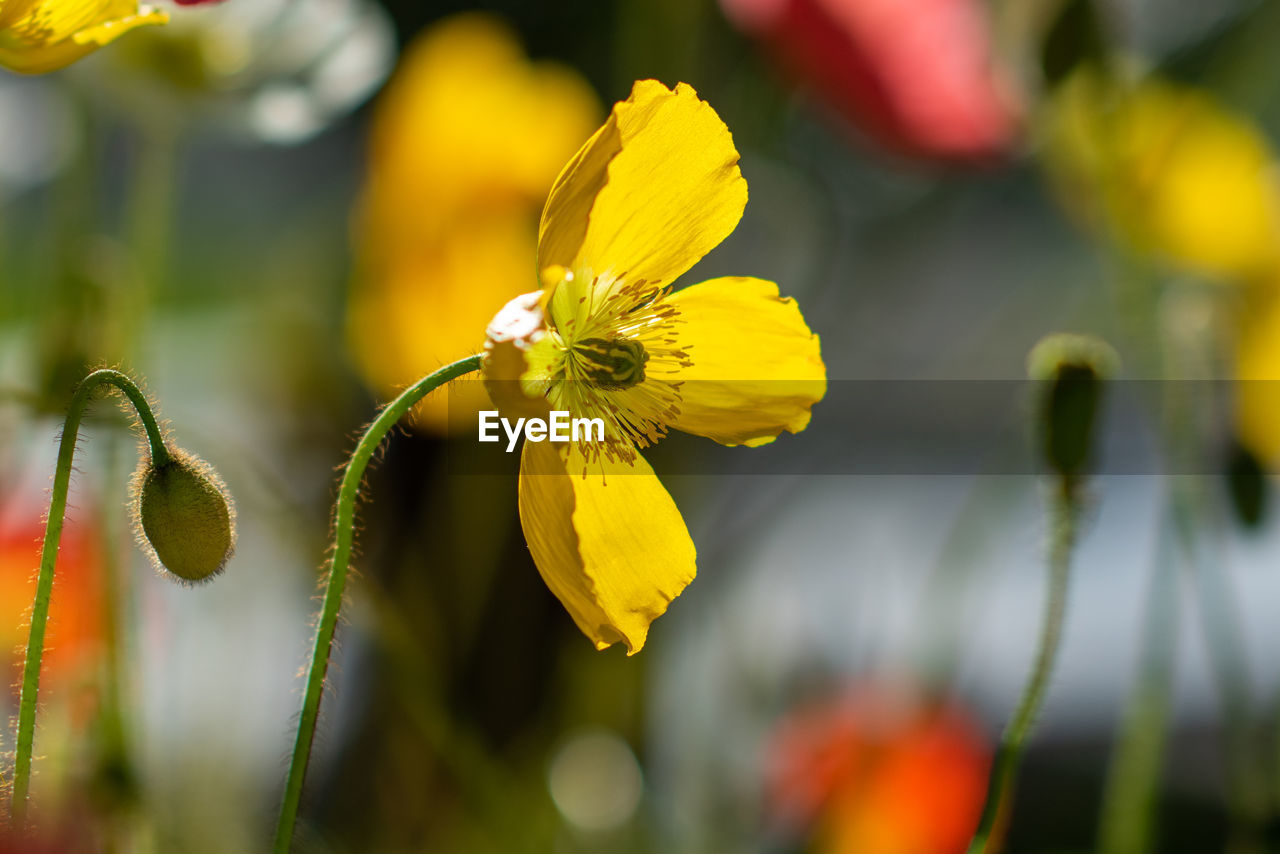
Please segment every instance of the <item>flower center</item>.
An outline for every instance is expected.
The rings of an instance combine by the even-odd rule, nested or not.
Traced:
[[[575,272],[552,266],[543,272],[544,288],[553,289],[546,303],[546,334],[528,350],[526,371],[523,377],[527,387],[546,396],[553,409],[566,410],[578,417],[599,417],[605,422],[605,441],[582,443],[583,455],[594,464],[602,460],[632,462],[638,451],[660,440],[680,416],[682,372],[693,364],[688,353],[680,345],[677,329],[683,322],[675,305],[665,300],[667,290],[643,279],[612,275],[598,276],[585,269]]]
[[[583,377],[604,390],[623,390],[643,382],[645,378],[645,366],[649,359],[649,355],[644,346],[639,340],[622,337],[602,338],[596,337],[574,342],[572,356],[579,361]]]

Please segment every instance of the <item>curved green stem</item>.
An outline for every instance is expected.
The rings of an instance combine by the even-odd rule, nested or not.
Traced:
[[[1064,622],[1071,556],[1074,547],[1079,503],[1076,479],[1063,476],[1054,492],[1053,518],[1048,563],[1049,574],[1044,617],[1038,651],[1028,680],[1013,716],[1006,727],[996,754],[984,809],[967,854],[995,854],[1000,848],[1004,817],[1016,779],[1023,751],[1045,696],[1056,661]]]
[[[443,367],[414,384],[383,409],[362,435],[344,471],[335,507],[333,550],[322,608],[318,623],[292,758],[277,828],[273,851],[277,854],[286,854],[290,850],[305,777],[311,754],[332,644],[342,600],[354,536],[353,529],[357,495],[367,467],[374,453],[392,427],[423,397],[453,379],[480,369],[481,356],[474,355]]]
[[[63,524],[73,459],[79,427],[86,407],[94,391],[104,385],[112,385],[122,391],[133,406],[147,435],[153,462],[158,465],[168,462],[170,455],[146,397],[127,375],[113,369],[102,369],[90,374],[81,381],[73,396],[60,440],[50,505],[41,553],[40,565],[22,674],[15,763],[11,797],[11,820],[20,829],[24,824],[30,782],[36,713],[42,657],[56,561]]]

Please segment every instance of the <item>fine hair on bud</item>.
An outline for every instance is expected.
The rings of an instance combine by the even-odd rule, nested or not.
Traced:
[[[149,455],[145,455],[133,477],[131,506],[135,524],[135,536],[141,549],[150,556],[156,568],[186,583],[198,583],[210,580],[221,571],[233,553],[235,542],[235,511],[227,489],[218,475],[207,463],[181,450],[169,448],[169,458],[157,465]]]
[[[1047,336],[1034,347],[1028,358],[1028,373],[1031,379],[1044,383],[1037,415],[1040,449],[1047,464],[1062,477],[1071,478],[1084,474],[1089,463],[1093,447],[1095,428],[1104,383],[1117,372],[1119,360],[1113,348],[1099,339],[1083,335],[1060,333]]]

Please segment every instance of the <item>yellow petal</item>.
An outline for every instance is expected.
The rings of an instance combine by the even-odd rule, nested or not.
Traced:
[[[539,239],[539,270],[558,265],[577,273],[576,288],[585,288],[593,277],[643,279],[651,285],[669,284],[729,235],[740,220],[748,192],[737,164],[739,157],[729,131],[714,110],[687,84],[679,84],[673,92],[654,80],[637,81],[628,100],[616,104],[607,122],[579,151],[557,179],[543,213]]]
[[[1280,462],[1280,296],[1272,295],[1267,303],[1248,315],[1238,338],[1236,358],[1237,377],[1240,381],[1236,388],[1236,410],[1238,439],[1270,469]]]
[[[0,0],[0,29],[6,29],[14,25],[16,21],[29,15],[31,10],[44,0]]]
[[[793,299],[780,299],[777,284],[755,278],[725,277],[688,287],[666,298],[679,309],[678,344],[694,364],[680,371],[682,404],[674,427],[729,445],[763,445],[784,431],[799,432],[809,424],[811,407],[826,394],[826,375],[817,335],[810,331]]]
[[[64,67],[138,26],[166,23],[168,16],[164,12],[139,5],[133,0],[6,0],[0,3],[0,66],[23,73],[44,73]]]
[[[520,519],[536,565],[549,589],[560,599],[584,634],[601,650],[621,640],[632,655],[643,647],[649,626],[695,577],[695,549],[677,507],[648,464],[638,454],[634,463],[608,462],[592,464],[592,473],[584,475],[586,461],[576,446],[526,442],[522,454],[519,493]]]

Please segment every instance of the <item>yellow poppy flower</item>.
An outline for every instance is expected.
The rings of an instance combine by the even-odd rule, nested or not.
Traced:
[[[140,5],[134,0],[0,0],[0,66],[24,73],[44,73],[64,67],[138,26],[163,23],[169,19],[164,12]]]
[[[1280,258],[1280,200],[1277,196],[1272,152],[1263,134],[1247,117],[1235,114],[1204,92],[1151,78],[1127,89],[1110,83],[1096,73],[1082,70],[1064,84],[1053,103],[1048,125],[1048,163],[1063,190],[1087,215],[1098,219],[1132,250],[1210,277],[1238,283],[1268,274]]]
[[[512,300],[488,328],[483,382],[505,417],[566,410],[575,418],[600,418],[605,426],[603,442],[525,442],[520,460],[519,511],[527,541],[542,577],[598,649],[623,641],[631,654],[642,648],[650,624],[695,576],[695,549],[677,507],[638,451],[675,428],[729,445],[759,445],[808,426],[811,406],[825,395],[826,379],[818,342],[793,301],[779,297],[777,285],[754,278],[721,277],[671,293],[671,284],[734,230],[745,208],[747,190],[730,133],[715,112],[685,83],[672,90],[653,80],[641,81],[559,174],[543,212],[537,249],[544,290]]]
[[[552,63],[530,63],[508,26],[487,15],[463,14],[442,21],[409,45],[372,118],[367,181],[356,228],[357,266],[351,290],[348,337],[360,371],[381,394],[393,396],[419,376],[476,351],[475,330],[482,327],[500,307],[524,288],[536,242],[538,211],[561,166],[598,124],[601,106],[588,84],[572,70]],[[457,393],[430,396],[415,409],[416,424],[434,432],[444,432],[448,415],[472,421],[484,401],[482,391],[468,404],[461,399],[474,384],[463,384]]]

